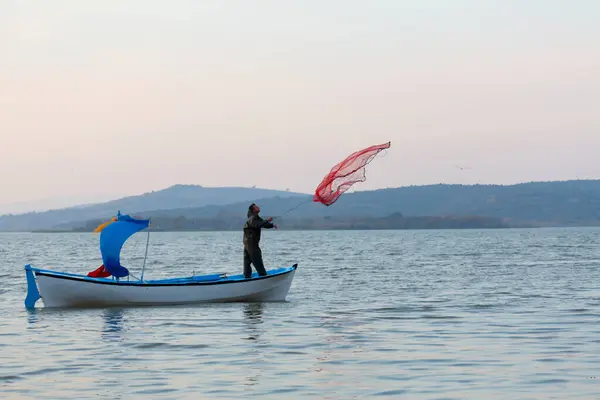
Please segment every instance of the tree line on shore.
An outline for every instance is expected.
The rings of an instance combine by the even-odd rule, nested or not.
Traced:
[[[395,229],[467,229],[508,228],[512,226],[499,218],[480,216],[416,216],[406,217],[399,213],[395,213],[386,217],[327,217],[281,218],[276,221],[280,228],[286,230],[372,230]],[[198,218],[182,216],[170,217],[159,216],[151,218],[151,230],[156,231],[232,231],[241,230],[246,219],[242,217],[222,217]],[[90,220],[80,226],[55,230],[59,231],[84,232],[91,232],[105,220]]]

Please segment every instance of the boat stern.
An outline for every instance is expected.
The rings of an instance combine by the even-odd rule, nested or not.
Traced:
[[[24,303],[26,308],[30,309],[34,308],[37,301],[41,298],[37,285],[34,271],[30,264],[27,264],[24,268],[26,272],[27,288],[27,294]]]

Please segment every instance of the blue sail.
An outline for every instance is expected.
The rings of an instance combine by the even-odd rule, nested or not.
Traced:
[[[123,245],[127,240],[131,236],[137,232],[148,227],[150,219],[135,219],[127,215],[123,215],[118,211],[117,220],[104,228],[101,233],[100,240],[100,249],[104,266],[107,272],[118,278],[128,276],[130,272],[124,267],[120,265],[120,253]]]

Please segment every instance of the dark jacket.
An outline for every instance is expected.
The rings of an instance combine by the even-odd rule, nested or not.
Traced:
[[[258,214],[253,212],[249,210],[247,215],[248,219],[245,224],[243,230],[244,231],[243,240],[244,246],[258,246],[261,236],[261,228],[270,229],[274,227],[273,224],[262,219]]]

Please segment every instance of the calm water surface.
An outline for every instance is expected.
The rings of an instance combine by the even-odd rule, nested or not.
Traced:
[[[25,264],[81,273],[88,273],[99,265],[98,237],[92,234],[0,234],[0,273],[4,279],[0,289],[0,397],[12,399],[87,399],[154,398],[158,399],[269,398],[365,399],[370,398],[454,399],[600,399],[600,229],[543,229],[539,230],[341,232],[265,232],[262,245],[266,264],[272,267],[300,263],[287,303],[241,304],[84,310],[45,310],[40,300],[36,312],[23,309],[26,285],[23,268]],[[146,278],[218,272],[238,273],[242,272],[241,233],[152,233]],[[126,243],[122,262],[138,276],[142,265],[146,237],[143,232]]]

